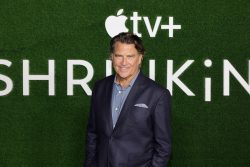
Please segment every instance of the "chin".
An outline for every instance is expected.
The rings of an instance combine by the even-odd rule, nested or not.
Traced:
[[[123,75],[119,74],[120,77],[124,79],[129,77],[129,75]]]
[[[129,77],[130,76],[129,73],[128,73],[121,72],[117,74],[122,78],[124,78],[124,79]]]

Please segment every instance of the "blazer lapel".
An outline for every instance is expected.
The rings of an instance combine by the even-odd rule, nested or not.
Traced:
[[[107,131],[108,129],[107,133],[110,134],[112,133],[113,129],[112,114],[111,106],[112,92],[113,87],[114,75],[113,75],[109,78],[111,79],[107,82],[106,91],[106,95],[105,102],[106,106],[105,110],[106,109],[105,116],[107,119],[106,118],[107,122]]]
[[[143,72],[140,72],[131,89],[125,101],[122,109],[113,132],[113,134],[115,130],[116,131],[125,119],[128,112],[126,111],[131,107],[132,107],[135,101],[140,95],[140,90],[142,89],[144,77],[142,73]]]

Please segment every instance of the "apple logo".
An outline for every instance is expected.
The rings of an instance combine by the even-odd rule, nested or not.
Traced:
[[[119,11],[118,9],[117,16],[112,15],[112,16],[107,17],[106,21],[105,22],[105,26],[106,30],[110,37],[113,37],[118,34],[122,32],[128,32],[128,28],[126,27],[125,23],[127,19],[128,18],[124,15],[120,15],[123,13],[123,9],[120,9]]]

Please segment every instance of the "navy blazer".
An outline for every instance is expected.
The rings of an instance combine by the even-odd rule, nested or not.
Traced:
[[[94,87],[91,102],[91,108],[87,130],[87,136],[86,155],[85,166],[88,167],[166,167],[170,157],[171,149],[171,137],[170,114],[171,107],[170,102],[170,94],[168,90],[162,87],[152,80],[146,77],[140,72],[123,106],[115,128],[113,130],[112,119],[111,106],[112,88],[114,80],[114,75],[105,78],[97,82]]]

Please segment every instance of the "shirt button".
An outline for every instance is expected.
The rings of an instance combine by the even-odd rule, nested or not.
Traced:
[[[121,91],[118,92],[121,93]]]
[[[115,108],[116,112],[118,109],[119,108]]]

